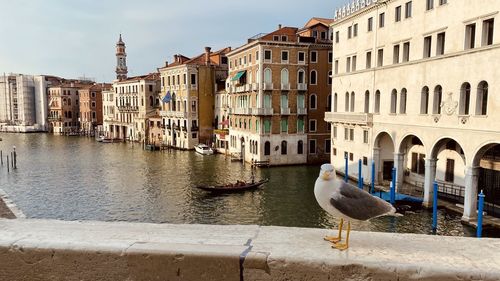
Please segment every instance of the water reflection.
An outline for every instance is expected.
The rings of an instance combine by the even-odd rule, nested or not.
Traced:
[[[324,228],[336,227],[337,220],[322,210],[315,201],[313,189],[320,168],[316,166],[294,166],[255,170],[256,179],[269,178],[269,182],[260,189],[253,192],[215,196],[192,187],[203,184],[222,184],[239,180],[250,180],[251,168],[238,162],[232,162],[223,155],[202,156],[195,153],[182,151],[154,152],[144,151],[136,144],[102,144],[86,138],[53,136],[45,134],[31,134],[25,135],[3,134],[0,148],[4,153],[12,151],[12,146],[16,145],[18,153],[18,169],[7,174],[6,166],[0,167],[0,185],[13,199],[28,217],[76,220],[133,221],[163,223],[240,224],[250,224]],[[426,211],[419,211],[400,218],[379,218],[369,222],[353,222],[353,229],[360,230],[423,233],[430,234],[431,214]],[[440,211],[438,235],[474,235],[473,230],[460,224],[460,216]],[[500,236],[492,231],[485,235]]]

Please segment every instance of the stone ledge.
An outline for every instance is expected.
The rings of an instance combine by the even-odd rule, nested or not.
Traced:
[[[185,225],[127,223],[119,222],[66,222],[50,220],[1,220],[0,221],[0,280],[237,280],[442,280],[500,280],[500,240],[400,234],[351,232],[351,248],[343,252],[331,249],[329,243],[322,240],[323,236],[331,231],[319,229],[247,226]]]

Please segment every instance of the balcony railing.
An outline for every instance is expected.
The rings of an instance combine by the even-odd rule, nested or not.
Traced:
[[[282,82],[281,86],[281,90],[284,91],[289,91],[290,89],[290,85],[289,83],[283,84]]]
[[[121,112],[134,112],[139,111],[139,106],[118,106],[118,110]]]
[[[298,91],[307,91],[307,84],[303,83],[298,83],[297,86]]]
[[[188,113],[186,112],[175,112],[175,117],[180,118],[188,118]]]
[[[263,90],[268,91],[273,90],[274,88],[274,87],[273,83],[263,83]]]
[[[251,109],[249,108],[234,108],[233,114],[240,115],[250,115],[251,113]]]
[[[245,92],[245,86],[240,86],[236,87],[236,93],[241,93]]]
[[[359,113],[341,112],[343,113],[335,112],[326,112],[325,115],[325,120],[328,122],[335,122],[352,124],[367,125],[371,125],[373,122],[373,114],[369,113]]]
[[[258,91],[259,89],[259,83],[252,83],[252,90],[254,91]]]
[[[297,108],[297,114],[300,115],[307,115],[307,109],[303,107],[304,108]]]
[[[192,126],[191,128],[191,132],[195,132],[199,131],[199,128],[196,126]]]
[[[290,108],[287,108],[281,107],[281,115],[290,115]]]
[[[274,111],[273,112],[273,108],[255,108],[252,110],[252,114],[255,115],[273,115]]]

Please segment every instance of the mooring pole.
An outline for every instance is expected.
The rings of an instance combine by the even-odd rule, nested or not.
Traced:
[[[4,151],[0,150],[0,160],[2,167],[3,165],[3,152]]]
[[[481,238],[482,236],[483,217],[483,213],[485,196],[483,192],[483,190],[481,190],[481,192],[479,195],[478,211],[477,228],[477,238]]]
[[[13,155],[14,169],[17,169],[17,157],[16,148],[17,147],[13,146]]]
[[[432,228],[435,233],[437,229],[437,215],[438,197],[438,184],[435,180],[433,186],[433,215]]]
[[[345,158],[345,175],[344,180],[347,184],[348,180],[348,159],[346,155]]]
[[[13,152],[11,152],[11,166],[13,169],[14,165],[13,156]]]
[[[7,154],[7,166],[6,164],[8,172],[10,172],[9,163],[9,157]]]
[[[395,200],[396,194],[395,195],[396,187],[396,172],[397,174],[396,168],[393,167],[392,172],[392,179],[390,193],[390,202],[391,204],[395,204]]]
[[[358,164],[358,187],[361,189],[363,189],[363,185],[362,170],[362,161],[363,160],[359,159]]]
[[[376,161],[372,160],[372,165],[371,182],[371,188],[370,193],[374,193],[375,179],[375,162]]]

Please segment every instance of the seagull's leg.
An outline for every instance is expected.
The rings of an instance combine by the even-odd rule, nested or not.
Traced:
[[[335,248],[342,251],[348,249],[350,230],[350,221],[348,221],[348,227],[346,237],[346,243],[338,243],[334,245],[332,245],[332,248]]]
[[[339,224],[339,228],[338,235],[337,237],[332,236],[328,236],[324,237],[324,240],[334,243],[337,243],[341,241],[341,237],[343,225],[343,219],[342,217]]]

